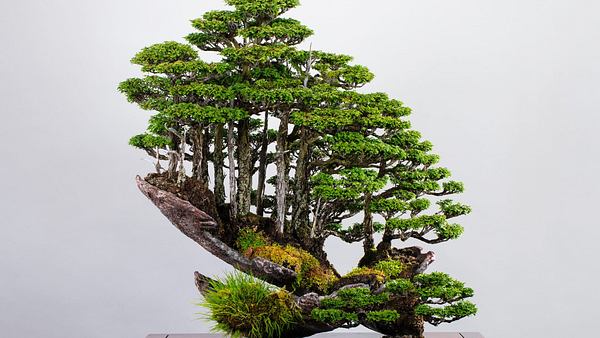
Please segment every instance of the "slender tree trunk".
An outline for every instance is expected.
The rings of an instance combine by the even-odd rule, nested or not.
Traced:
[[[364,253],[367,254],[374,248],[374,242],[373,231],[374,233],[373,224],[373,218],[372,213],[370,209],[372,196],[371,193],[367,193],[365,197],[364,206],[364,215],[363,224],[364,228],[365,238],[363,242]]]
[[[277,154],[276,163],[277,173],[276,196],[276,202],[277,206],[276,213],[276,225],[278,230],[288,232],[285,228],[286,210],[287,212],[286,201],[286,197],[288,190],[288,167],[286,159],[287,143],[288,132],[289,114],[288,112],[281,112],[280,117],[280,123],[277,138],[276,148]]]
[[[229,171],[229,193],[231,218],[234,219],[237,217],[237,190],[236,181],[237,183],[236,174],[236,166],[234,156],[235,152],[234,137],[234,133],[233,131],[234,125],[233,121],[228,123],[227,143],[227,147]]]
[[[268,111],[265,111],[265,114],[263,128],[263,136],[259,158],[259,162],[258,183],[256,201],[257,211],[257,215],[263,216],[264,212],[263,201],[264,197],[265,183],[266,179],[267,159],[267,149],[269,144],[268,135]]]
[[[311,237],[311,225],[309,219],[309,171],[308,167],[310,156],[310,149],[308,141],[309,136],[306,128],[302,127],[300,133],[300,146],[296,166],[294,190],[294,202],[292,208],[292,226],[295,234],[301,242],[309,243]]]
[[[177,178],[178,153],[179,147],[179,138],[173,132],[169,132],[169,133],[173,147],[168,151],[168,155],[169,161],[167,169],[167,175],[170,180],[175,181]]]
[[[179,152],[179,163],[178,170],[177,183],[182,187],[186,179],[186,173],[184,164],[185,162],[186,146],[186,142],[187,134],[188,130],[185,128],[183,128]]]
[[[203,133],[202,145],[201,149],[202,153],[202,157],[200,174],[202,178],[202,182],[208,187],[210,181],[209,174],[208,162],[209,156],[210,136],[209,129],[205,129]]]
[[[155,156],[156,158],[155,169],[158,174],[160,174],[162,170],[161,162],[160,161],[160,147],[156,147],[155,150],[156,154]]]
[[[216,125],[214,131],[214,139],[215,137],[214,146],[213,160],[214,170],[214,175],[215,183],[214,188],[215,198],[217,205],[225,205],[225,199],[224,172],[223,168],[224,164],[223,147],[223,138],[224,130],[223,125]]]
[[[250,130],[250,122],[249,118],[247,118],[238,122],[238,145],[237,149],[238,161],[238,214],[241,216],[248,214],[250,212],[251,198],[251,179],[252,175],[251,168],[251,148],[249,136]]]
[[[192,176],[197,180],[204,183],[202,174],[203,160],[204,155],[202,150],[204,145],[204,134],[202,126],[198,126],[192,133],[193,148],[192,169]]]

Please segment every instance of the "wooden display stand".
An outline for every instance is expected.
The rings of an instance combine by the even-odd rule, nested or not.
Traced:
[[[151,334],[146,337],[149,338],[224,338],[225,336],[217,334]],[[426,338],[485,338],[479,333],[467,332],[461,333],[426,333]],[[320,337],[335,338],[381,338],[383,335],[376,333],[331,333],[329,334],[321,334]]]

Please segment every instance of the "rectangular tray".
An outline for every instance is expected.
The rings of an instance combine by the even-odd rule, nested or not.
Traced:
[[[446,333],[437,332],[433,333],[425,333],[426,338],[485,338],[479,333],[472,332],[450,333]],[[225,336],[218,334],[151,334],[146,337],[149,338],[224,338]],[[320,337],[335,338],[381,338],[382,334],[372,333],[331,333],[329,334],[321,334]]]

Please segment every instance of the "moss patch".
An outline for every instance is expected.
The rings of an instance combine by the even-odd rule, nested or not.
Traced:
[[[349,277],[360,276],[373,276],[377,281],[382,282],[385,280],[386,274],[382,271],[377,269],[366,267],[359,267],[352,270],[347,274],[343,278]]]
[[[316,258],[306,251],[289,245],[283,246],[276,244],[263,246],[254,249],[252,255],[255,257],[260,257],[293,270],[298,274],[297,286],[306,289],[315,288],[322,291],[327,290],[331,284],[337,280],[336,276],[331,269],[322,267],[320,263]]]
[[[250,249],[254,249],[260,247],[265,246],[269,244],[269,240],[267,238],[262,232],[258,232],[252,228],[242,228],[239,232],[236,242],[236,246],[240,252],[246,252]]]

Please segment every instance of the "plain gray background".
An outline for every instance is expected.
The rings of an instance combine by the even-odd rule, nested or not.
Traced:
[[[600,167],[597,130],[600,122],[600,2],[589,0],[402,0],[398,1],[304,0],[302,7],[289,13],[317,31],[310,40],[315,48],[350,54],[377,74],[370,91],[385,91],[414,108],[413,125],[434,143],[445,164],[468,188],[461,201],[470,203],[475,211],[462,220],[467,230],[461,240],[435,246],[438,260],[432,268],[447,272],[475,287],[478,316],[432,330],[481,331],[489,338],[542,338],[593,337],[599,311],[597,239],[600,233],[597,217]],[[187,21],[223,4],[217,0],[2,1],[0,7],[0,157],[0,333],[6,338],[135,338],[150,332],[205,332],[210,325],[198,319],[197,294],[191,277],[194,270],[217,276],[229,269],[174,229],[136,189],[133,178],[152,169],[142,153],[127,146],[128,137],[143,130],[148,116],[115,91],[118,82],[139,73],[128,61],[141,47],[166,40],[179,40],[192,30]],[[351,247],[329,241],[330,256],[341,272],[351,269],[360,255],[361,247]]]

